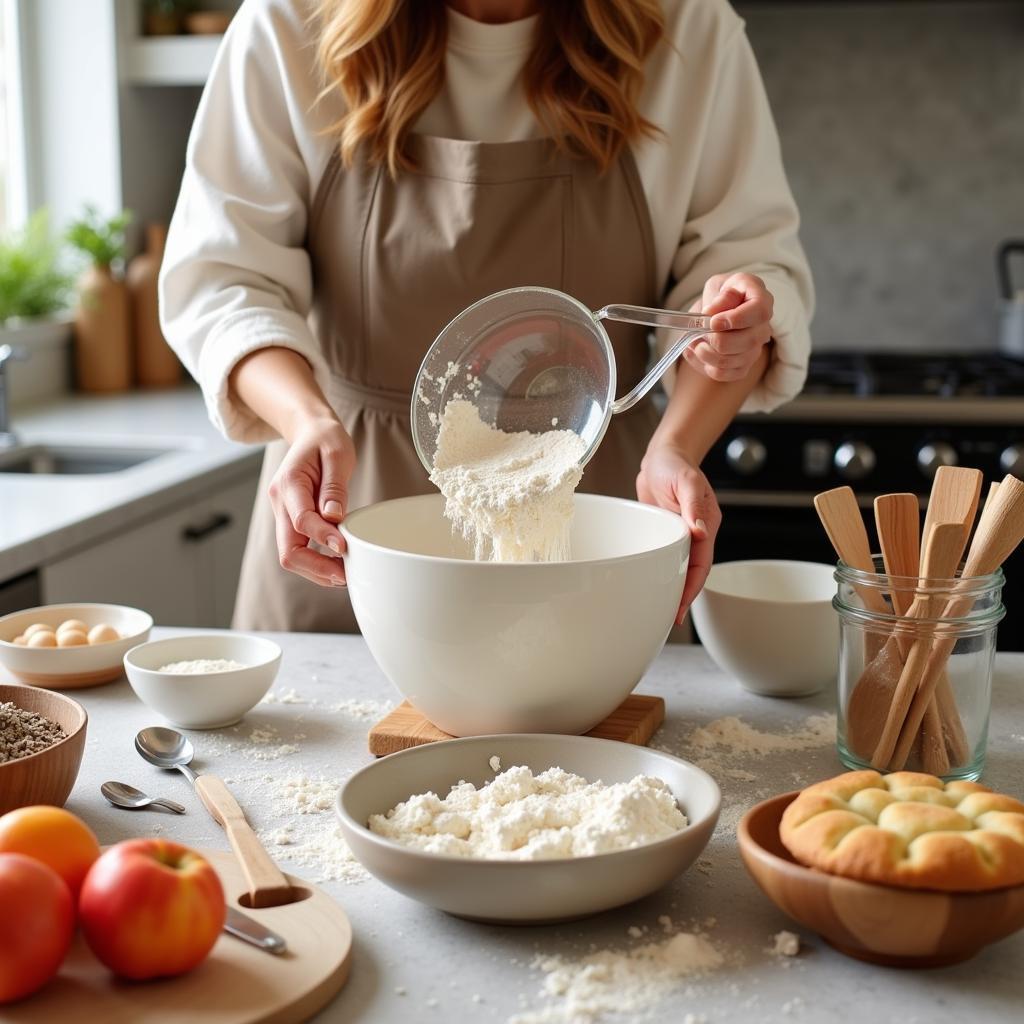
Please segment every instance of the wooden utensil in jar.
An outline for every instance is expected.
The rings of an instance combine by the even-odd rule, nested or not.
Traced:
[[[818,494],[814,499],[815,508],[839,559],[852,568],[868,573],[875,573],[868,537],[854,493],[850,487],[844,486]],[[863,758],[870,757],[886,720],[895,681],[895,671],[869,673],[865,671],[851,693],[847,710],[847,742],[853,751]],[[866,609],[880,615],[889,615],[889,608],[880,592],[870,587],[854,587]],[[868,664],[874,664],[877,659],[873,657]]]
[[[874,503],[875,520],[885,571],[890,580],[890,595],[894,614],[906,617],[913,602],[912,594],[905,582],[910,578],[917,579],[920,569],[920,539],[919,534],[920,508],[917,496],[912,493],[898,493],[877,496]],[[932,774],[943,775],[949,770],[950,763],[942,730],[940,714],[933,700],[927,707],[921,730],[921,760],[925,770]],[[913,640],[898,629],[894,634],[900,653],[901,661],[905,661]]]
[[[882,730],[872,758],[872,766],[881,771],[888,765],[899,737],[901,728],[914,695],[915,688],[931,647],[929,640],[918,637],[914,640],[897,682]],[[922,561],[922,577],[929,579],[948,579],[955,573],[963,548],[962,522],[933,522],[924,540],[924,555]],[[912,604],[908,618],[923,617],[927,614],[928,598],[919,596]]]
[[[992,574],[1024,539],[1024,483],[1009,474],[989,496],[975,535],[962,575],[963,579]],[[924,711],[956,642],[955,637],[944,637],[932,645],[914,644],[927,648],[927,660],[918,673],[912,702],[901,725],[899,737],[890,762],[894,771],[902,768],[924,715]],[[963,616],[975,602],[970,596],[953,596],[942,612],[943,619]]]
[[[942,466],[936,471],[926,513],[923,530],[927,531],[933,521],[961,521],[964,527],[961,554],[966,546],[976,516],[984,475],[978,470],[964,467]],[[941,725],[940,734],[948,746],[949,758],[954,765],[965,764],[971,755],[953,690],[944,670],[936,685],[934,706],[927,712],[924,720],[926,733],[935,731]],[[938,614],[934,600],[926,607],[925,614]],[[932,772],[938,775],[945,774],[946,769]]]
[[[924,527],[925,549],[934,522],[959,522],[961,526],[960,548],[952,567],[954,573],[967,541],[976,512],[982,481],[981,471],[959,467],[940,467],[935,476]],[[854,694],[863,685],[871,685],[875,691],[886,691],[891,702],[883,718],[874,720],[877,731],[872,733],[870,750],[856,751],[876,762],[881,750],[889,749],[897,737],[885,733],[898,694],[901,707],[913,695],[899,689],[899,681],[906,667],[899,645],[894,641],[889,643],[867,667],[854,688]],[[964,763],[969,755],[962,725],[949,682],[945,681],[936,697],[937,715],[929,712],[929,730],[931,735],[940,734],[949,742],[952,759],[955,763]],[[931,601],[921,592],[907,611],[905,618],[927,617],[931,611]],[[922,564],[919,570],[919,588],[929,578]],[[938,758],[933,764],[939,768],[944,762]],[[935,751],[935,744],[929,743],[929,750]],[[952,531],[946,531],[952,539]],[[887,740],[882,744],[883,734]]]

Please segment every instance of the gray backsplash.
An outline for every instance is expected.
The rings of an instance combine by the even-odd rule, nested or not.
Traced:
[[[977,350],[994,348],[997,318],[993,252],[999,239],[1024,235],[1024,4],[916,2],[823,3],[736,3],[760,63],[780,131],[787,170],[803,216],[802,237],[814,270],[819,304],[812,331],[816,348],[910,348],[920,350]]]

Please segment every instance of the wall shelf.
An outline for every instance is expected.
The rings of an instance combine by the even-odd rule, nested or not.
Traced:
[[[123,81],[127,84],[157,86],[204,86],[223,35],[135,38],[127,46]]]

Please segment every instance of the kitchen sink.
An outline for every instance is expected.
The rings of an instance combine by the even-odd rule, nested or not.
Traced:
[[[168,453],[172,449],[122,447],[33,444],[0,451],[0,473],[42,475],[83,475],[115,473],[134,467]]]

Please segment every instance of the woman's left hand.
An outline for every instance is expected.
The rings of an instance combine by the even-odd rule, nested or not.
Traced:
[[[772,336],[770,322],[775,301],[761,278],[747,273],[713,275],[706,282],[702,298],[690,311],[711,315],[713,333],[700,338],[684,350],[683,356],[690,365],[712,380],[721,382],[740,380],[748,375]]]
[[[688,608],[705,583],[713,561],[714,543],[722,518],[715,494],[703,472],[678,448],[655,442],[646,452],[636,484],[639,501],[663,508],[680,515],[690,529],[691,542],[686,580],[676,623],[681,624]]]

